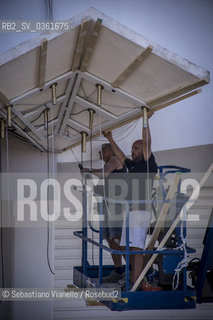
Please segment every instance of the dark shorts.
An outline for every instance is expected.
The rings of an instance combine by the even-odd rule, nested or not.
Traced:
[[[122,231],[123,220],[122,218],[121,207],[116,205],[115,210],[109,206],[105,204],[103,206],[103,214],[105,218],[103,222],[102,223],[102,235],[103,239],[113,238],[117,238],[121,237]],[[115,213],[116,213],[117,218],[116,220],[112,217],[115,217]]]

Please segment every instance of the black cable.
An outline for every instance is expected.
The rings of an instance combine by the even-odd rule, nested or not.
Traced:
[[[1,273],[2,281],[2,288],[5,288],[5,284],[4,279],[5,279],[4,266],[4,255],[3,238],[3,215],[2,198],[2,189],[3,191],[2,184],[2,142],[0,138],[0,175],[1,173],[0,180],[1,189],[0,196],[0,200],[1,204],[0,205],[1,223],[0,230],[1,228],[1,233],[0,237],[1,241],[1,269],[2,269]]]
[[[43,114],[43,110],[35,119],[31,121],[31,124],[38,120],[41,116]]]
[[[25,138],[16,132],[14,131],[9,131],[8,133],[11,135],[15,136],[16,138],[27,143],[31,144],[30,141]]]
[[[49,188],[48,186],[48,190],[47,197],[48,195],[47,208],[48,213],[47,230],[47,261],[50,272],[54,275],[55,275],[54,271],[53,271],[50,263],[49,254],[50,237],[49,219]],[[49,148],[49,139],[48,135],[49,131],[48,120],[48,111],[47,113],[47,166],[48,182],[49,180]]]
[[[83,110],[82,110],[76,113],[71,113],[71,115],[77,115],[89,110],[85,109]]]

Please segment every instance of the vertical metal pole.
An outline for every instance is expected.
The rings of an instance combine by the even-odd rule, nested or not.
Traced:
[[[186,237],[186,220],[187,216],[186,207],[184,206],[183,208],[184,212],[183,217],[184,221],[183,222],[183,236],[185,240]],[[187,269],[185,266],[183,269],[183,290],[186,291],[187,289]]]
[[[12,106],[11,108],[11,105],[8,105],[7,108],[7,127],[11,127],[12,125],[11,110]]]
[[[5,137],[5,126],[4,121],[5,120],[1,119],[1,139],[4,139]]]
[[[83,237],[87,237],[87,194],[86,187],[83,183],[83,178],[82,180],[83,189],[82,193],[83,209],[82,232]],[[83,239],[82,240],[82,264],[83,274],[86,275],[87,275],[87,263],[88,265],[87,256],[87,241]],[[82,137],[81,144],[82,163],[83,166],[83,153],[86,152],[86,132],[81,132]]]
[[[92,109],[88,109],[89,113],[89,129],[92,130],[93,129],[94,117],[95,111]]]
[[[82,195],[83,199],[83,225],[82,232],[83,236],[87,237],[87,198],[86,189],[84,185],[83,187],[83,191]],[[83,239],[82,240],[82,258],[83,274],[86,275],[87,275],[87,263],[88,265],[87,258],[87,241]]]
[[[143,107],[143,128],[147,128],[148,120],[147,112],[147,108],[145,107]]]
[[[87,133],[83,131],[81,133],[82,138],[81,143],[81,152],[84,153],[86,152],[86,141]]]
[[[100,106],[101,106],[102,102],[102,90],[105,88],[100,84],[96,84],[97,90],[97,105]]]
[[[127,251],[126,258],[126,291],[130,290],[129,289],[129,261],[130,263],[129,259],[130,261],[129,252],[129,201],[126,205],[126,207],[127,211],[126,209],[127,214],[126,219],[126,253]]]
[[[100,246],[99,248],[99,283],[102,284],[103,282],[103,250]],[[102,221],[100,218],[100,225],[99,240],[99,244],[102,244],[103,242],[103,232],[102,225]],[[102,198],[100,203],[99,201],[99,213],[100,217],[102,217],[103,211],[103,203]]]
[[[55,105],[57,104],[56,91],[56,89],[57,83],[53,83],[50,87],[52,91],[52,104]]]

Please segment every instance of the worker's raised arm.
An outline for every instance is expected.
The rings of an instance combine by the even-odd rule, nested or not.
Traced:
[[[114,153],[122,163],[123,165],[124,163],[124,162],[126,158],[125,154],[123,152],[118,146],[114,140],[112,136],[112,133],[110,132],[105,131],[103,132],[104,138],[105,136],[108,140]]]
[[[142,137],[143,141],[143,153],[144,159],[146,162],[149,158],[151,154],[151,135],[149,127],[149,122],[148,120],[152,115],[154,113],[150,112],[148,114],[144,114],[143,121]]]
[[[81,171],[83,173],[90,173],[94,174],[100,178],[104,178],[108,177],[110,173],[114,171],[116,169],[120,169],[118,168],[122,165],[121,164],[119,160],[119,159],[114,156],[105,164],[103,170],[101,169],[96,169],[82,168]]]

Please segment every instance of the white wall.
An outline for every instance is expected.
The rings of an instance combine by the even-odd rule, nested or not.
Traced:
[[[23,228],[3,228],[4,236],[3,240],[4,248],[5,276],[5,287],[12,288],[53,288],[53,276],[50,272],[47,262],[47,228],[31,227]],[[46,154],[39,151],[29,143],[21,141],[9,135],[9,172],[13,173],[17,172],[21,173],[25,172],[29,173],[38,174],[47,171],[47,158]],[[52,309],[52,302],[13,302],[9,307],[7,302],[0,306],[0,312],[11,312],[11,320],[30,319],[34,320],[41,319],[51,319]],[[2,141],[2,158],[3,172],[7,171],[6,154],[6,139]],[[51,264],[53,264],[53,258],[50,253]],[[51,252],[52,241],[50,239],[50,252]],[[10,319],[7,313],[4,319]],[[50,167],[53,162],[50,156]],[[4,307],[8,310],[3,310]]]
[[[53,16],[55,20],[63,20],[68,19],[91,6],[96,8],[111,17],[148,38],[179,54],[193,62],[206,68],[211,72],[213,71],[213,58],[212,54],[213,46],[213,21],[212,17],[213,7],[213,2],[210,0],[189,0],[185,1],[173,0],[101,0],[83,0],[79,1],[61,0],[55,0],[53,3]],[[212,101],[213,93],[213,85],[209,84],[202,89],[202,93],[170,107],[160,111],[154,115],[151,121],[153,144],[154,151],[209,144],[213,142],[213,132],[211,122],[213,115]],[[8,1],[1,1],[0,8],[0,19],[26,19],[41,20],[45,18],[45,14],[44,1],[12,0]],[[29,33],[16,34],[12,33],[0,33],[1,46],[0,52],[5,51],[15,45],[33,36]],[[126,142],[120,145],[123,147],[130,146],[134,138],[131,136]],[[136,136],[140,136],[140,125],[136,130]]]

